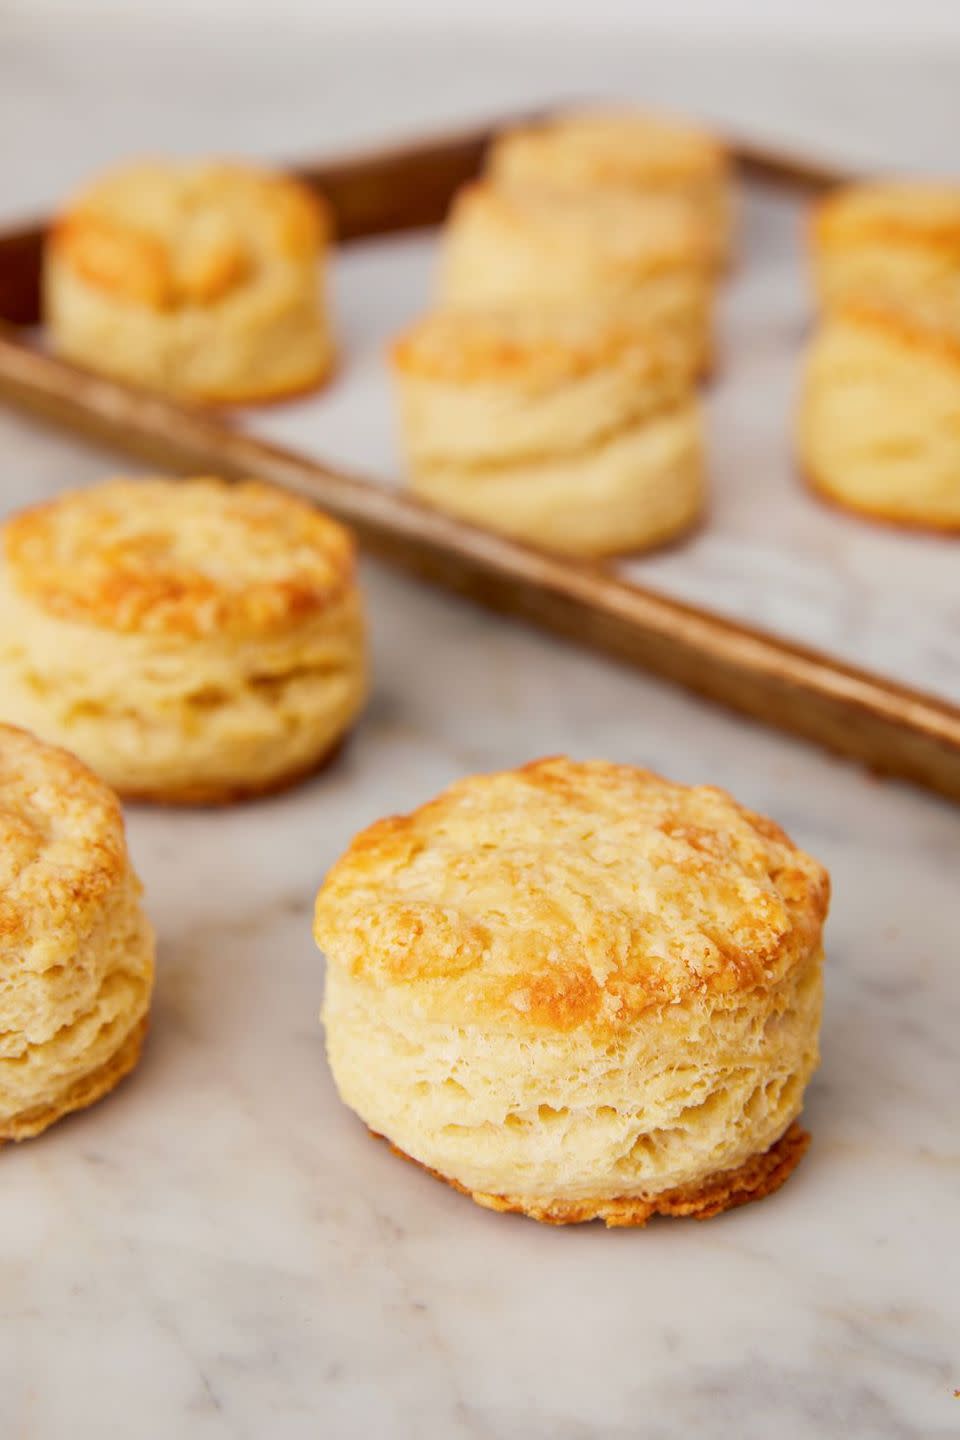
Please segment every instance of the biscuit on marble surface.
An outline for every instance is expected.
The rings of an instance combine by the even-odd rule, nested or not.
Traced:
[[[160,161],[135,164],[106,176],[77,197],[54,224],[45,252],[44,315],[57,351],[79,364],[130,382],[201,401],[236,403],[271,399],[311,388],[326,378],[333,364],[333,344],[321,273],[331,225],[326,205],[315,193],[288,177],[229,164]]]
[[[960,186],[917,179],[880,181],[845,187],[831,193],[817,208],[810,231],[815,282],[821,304],[828,312],[855,302],[891,311],[960,339]]]
[[[528,126],[511,129],[498,136],[488,155],[487,172],[496,185],[524,192],[538,191],[586,195],[626,191],[649,204],[652,211],[663,206],[679,208],[695,217],[717,262],[729,261],[733,245],[734,203],[731,159],[725,146],[705,129],[671,118],[630,110],[582,110],[559,114]]]
[[[306,503],[255,480],[231,485],[217,479],[115,479],[15,514],[0,531],[0,715],[74,751],[126,797],[173,803],[216,803],[278,789],[317,768],[337,746],[361,709],[367,684],[364,627],[352,537],[343,527]]]
[[[35,1136],[63,1115],[91,1104],[109,1091],[136,1064],[146,1027],[154,970],[154,936],[142,908],[140,886],[129,859],[119,803],[107,787],[71,755],[11,726],[0,725],[0,1143]]]
[[[504,773],[467,778],[411,814],[387,818],[360,834],[328,875],[317,897],[314,934],[327,959],[324,1019],[329,1060],[340,1096],[376,1134],[484,1205],[559,1224],[601,1218],[609,1224],[643,1224],[652,1213],[707,1215],[769,1192],[787,1177],[807,1143],[797,1124],[806,1085],[816,1066],[822,994],[822,931],[829,898],[829,876],[776,826],[714,788],[681,786],[634,767],[554,758]]]
[[[642,338],[633,326],[555,311],[452,310],[436,312],[413,327],[393,346],[392,359],[413,490],[429,502],[470,521],[545,548],[586,556],[644,549],[678,535],[695,521],[703,504],[704,466],[699,404],[691,389],[682,349],[657,334]]]
[[[442,238],[439,302],[446,308],[557,310],[668,337],[679,348],[691,376],[704,372],[711,365],[713,288],[708,248],[700,225],[692,216],[670,208],[655,211],[635,196],[616,192],[582,196],[508,192],[482,180],[458,192]]]
[[[960,530],[960,341],[889,311],[852,304],[826,316],[811,342],[803,379],[798,430],[800,465],[811,484],[828,498],[881,519],[944,530]]]

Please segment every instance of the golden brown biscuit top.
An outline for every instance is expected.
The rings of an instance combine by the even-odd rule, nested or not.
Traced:
[[[777,826],[741,807],[719,789],[678,785],[634,767],[556,758],[537,761],[518,770],[466,779],[409,815],[384,819],[358,836],[328,876],[317,898],[314,934],[329,961],[382,988],[414,987],[424,1014],[458,1021],[565,1030],[584,1024],[617,1031],[648,1008],[699,997],[716,998],[773,984],[819,944],[829,896],[829,877],[820,865],[795,847]]]
[[[338,600],[354,579],[354,542],[342,526],[313,507],[273,487],[252,480],[233,485],[211,478],[184,480],[158,479],[118,479],[66,495],[11,516],[2,532],[10,580],[18,592],[57,618],[116,631],[197,638],[211,635],[254,636],[275,632],[310,616]]]
[[[712,238],[696,215],[673,205],[654,206],[631,194],[607,192],[589,195],[502,191],[485,182],[476,182],[459,190],[450,217],[451,225],[468,225],[475,220],[494,228],[501,241],[533,242],[556,262],[587,259],[591,265],[612,273],[643,274],[676,268],[709,268]]]
[[[892,180],[844,187],[833,192],[815,209],[814,238],[819,245],[838,247],[868,243],[960,249],[960,186],[921,180]]]
[[[312,262],[323,246],[330,224],[326,205],[313,192],[291,178],[229,164],[143,162],[108,175],[79,196],[55,225],[50,239],[55,254],[91,284],[121,299],[158,311],[215,304],[251,281],[265,268],[284,262]]]
[[[729,165],[725,148],[706,131],[671,119],[635,112],[598,111],[567,114],[504,134],[493,144],[488,164],[489,172],[498,183],[526,185],[539,184],[575,187],[661,186],[722,176]]]
[[[105,898],[126,874],[128,864],[121,808],[113,793],[72,755],[42,743],[23,730],[0,724],[0,1026],[3,1030],[3,964],[42,963],[45,955],[52,964],[60,952],[72,950],[97,919]]]
[[[390,354],[396,370],[426,378],[464,384],[487,381],[546,388],[605,369],[626,367],[639,379],[684,374],[684,354],[664,336],[638,337],[636,324],[627,328],[604,316],[571,315],[565,311],[491,310],[456,310],[431,312],[396,340]]]
[[[851,299],[835,307],[824,321],[824,328],[832,331],[838,328],[853,331],[911,352],[918,358],[925,358],[945,366],[951,375],[960,378],[960,340],[951,332],[937,328],[938,317],[936,312],[922,319],[915,319],[912,315],[893,307]]]

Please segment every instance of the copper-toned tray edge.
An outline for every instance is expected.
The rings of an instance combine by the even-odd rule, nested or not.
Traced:
[[[500,130],[515,124],[524,117],[512,116],[489,125],[387,146],[374,147],[314,163],[296,163],[287,168],[323,192],[335,211],[338,237],[341,242],[440,224],[455,190],[477,173],[490,140]],[[41,220],[0,231],[0,322],[30,326],[38,322],[42,244],[46,222]],[[850,178],[838,169],[736,139],[729,147],[745,177],[809,191],[822,190]]]
[[[65,427],[172,470],[211,470],[231,476],[257,474],[306,495],[352,525],[366,549],[426,580],[610,653],[779,729],[798,734],[843,755],[960,800],[960,710],[946,701],[843,664],[822,653],[628,583],[603,568],[543,555],[421,506],[406,493],[365,481],[245,434],[224,419],[98,378],[33,349],[17,338],[15,326],[36,321],[43,224],[0,234],[0,316],[8,322],[0,335],[0,399]],[[356,238],[434,224],[441,219],[452,192],[475,172],[495,126],[297,169],[333,200],[342,239]],[[845,178],[834,170],[738,144],[732,148],[747,172],[782,185],[816,190]]]

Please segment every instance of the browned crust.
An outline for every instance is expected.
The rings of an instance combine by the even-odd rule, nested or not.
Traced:
[[[388,356],[396,371],[426,379],[469,385],[476,382],[513,384],[540,379],[555,384],[626,364],[638,375],[654,379],[672,375],[677,367],[670,345],[660,346],[660,337],[614,319],[607,324],[577,326],[535,319],[531,322],[524,312],[498,311],[432,311],[411,325],[388,346]]]
[[[58,933],[60,943],[67,947],[69,935],[77,942],[99,918],[107,898],[121,885],[129,864],[121,809],[114,791],[71,751],[43,741],[22,727],[0,723],[0,845],[22,859],[14,865],[14,878],[0,894],[0,943],[19,945],[33,932],[39,912]],[[48,852],[52,834],[60,834],[57,863],[51,863]]]
[[[283,489],[254,479],[229,482],[217,476],[127,478],[122,475],[29,507],[11,515],[0,529],[0,539],[14,589],[26,600],[60,620],[124,634],[140,632],[192,640],[217,634],[259,638],[296,625],[343,601],[353,588],[357,552],[351,533],[330,516]],[[229,584],[200,557],[178,556],[175,538],[190,525],[195,508],[233,529],[238,555],[262,543],[290,560],[281,574],[233,574]],[[140,527],[127,525],[127,513],[140,516]]]
[[[270,251],[279,258],[306,259],[322,251],[332,227],[329,207],[317,191],[289,175],[229,163],[167,163],[160,166],[133,164],[98,181],[56,220],[47,239],[51,253],[87,284],[106,294],[158,312],[195,304],[212,305],[246,283],[255,265],[243,233],[252,219],[267,227]],[[127,187],[152,177],[155,186],[171,182],[201,187],[194,194],[211,214],[230,214],[235,205],[242,207],[230,231],[215,244],[185,257],[177,254],[183,240],[183,227],[174,207],[158,230],[151,229]]]
[[[458,1182],[422,1164],[391,1143],[393,1151],[472,1199],[480,1206],[500,1212],[522,1214],[541,1223],[557,1226],[603,1220],[607,1228],[642,1228],[653,1215],[659,1215],[707,1220],[727,1210],[764,1198],[781,1187],[801,1160],[810,1143],[810,1135],[795,1120],[778,1141],[765,1152],[751,1157],[735,1170],[720,1172],[697,1184],[665,1192],[650,1198],[634,1197],[589,1200],[541,1202],[516,1196],[494,1195],[472,1191]]]
[[[929,517],[922,519],[906,515],[881,506],[872,506],[842,496],[824,482],[811,470],[807,469],[802,472],[803,480],[815,499],[835,510],[839,510],[890,528],[905,530],[949,541],[960,533],[960,518],[940,521]]]
[[[620,107],[587,107],[545,116],[533,123],[510,127],[495,138],[487,158],[487,173],[498,183],[549,186],[558,182],[554,160],[566,152],[573,162],[573,180],[561,162],[560,184],[584,186],[609,184],[652,188],[683,183],[726,179],[731,161],[727,145],[707,129],[672,116]],[[604,143],[585,153],[580,147],[583,128],[605,131]],[[651,153],[650,136],[659,137],[662,149]],[[517,151],[524,162],[519,178],[515,172]]]
[[[813,244],[824,250],[837,251],[868,243],[954,253],[960,245],[960,189],[954,185],[949,188],[956,194],[956,213],[951,217],[896,213],[897,196],[908,188],[917,191],[944,190],[944,186],[922,181],[893,181],[886,189],[891,208],[885,213],[875,210],[865,213],[856,207],[866,192],[877,192],[876,184],[841,186],[828,193],[813,209],[809,220]]]
[[[501,234],[519,235],[524,244],[537,243],[552,248],[560,246],[578,248],[578,235],[565,236],[559,222],[568,206],[572,211],[584,202],[573,195],[545,207],[537,203],[536,192],[527,192],[521,199],[511,192],[496,189],[488,179],[478,179],[462,187],[455,197],[448,216],[448,232],[455,233],[456,226],[470,223],[476,213],[501,225]],[[708,247],[702,237],[692,229],[687,236],[672,236],[665,240],[661,250],[644,249],[606,254],[601,250],[601,258],[593,262],[608,273],[632,277],[652,278],[700,266],[708,273],[711,267]],[[636,233],[649,238],[649,231],[639,224]],[[620,203],[630,204],[630,196],[624,196]]]
[[[585,1025],[597,1036],[620,1037],[633,1020],[659,1006],[689,1001],[725,1005],[734,993],[765,992],[819,948],[830,892],[828,873],[775,825],[716,788],[678,786],[643,768],[553,756],[493,774],[466,777],[408,814],[385,817],[360,833],[329,872],[317,897],[313,934],[329,961],[377,988],[415,988],[426,1014],[459,1020],[466,1004],[474,1020],[486,1013],[511,1030],[566,1032]],[[656,892],[675,896],[671,933],[683,937],[675,950],[651,951],[643,925],[624,934],[623,915],[641,915],[626,889],[620,910],[607,898],[578,929],[557,916],[555,897],[542,883],[523,890],[522,875],[538,872],[555,836],[542,828],[577,815],[638,817],[651,839]],[[556,884],[582,887],[597,869],[593,843],[581,840],[582,826],[571,834]],[[443,836],[432,878],[415,891],[394,884],[394,876],[433,847],[438,832]],[[490,819],[489,839],[507,825],[514,843],[508,853],[485,855],[474,848],[478,825]],[[761,882],[771,905],[742,901],[735,877],[748,872]],[[509,901],[516,885],[523,896],[523,920],[514,924]],[[706,968],[689,962],[686,942],[713,958]],[[707,921],[696,907],[709,889],[713,908]]]
[[[960,339],[945,329],[938,329],[917,319],[894,305],[850,298],[836,307],[831,318],[870,330],[889,342],[922,357],[940,360],[955,370],[960,368]]]
[[[117,1051],[100,1067],[76,1080],[55,1104],[23,1112],[9,1120],[0,1129],[0,1146],[9,1141],[19,1141],[37,1136],[55,1122],[69,1113],[88,1107],[110,1092],[137,1065],[148,1028],[148,1016],[144,1018],[127,1034]]]
[[[281,794],[325,770],[338,759],[352,732],[346,732],[316,759],[262,783],[209,784],[201,781],[179,787],[140,790],[116,787],[116,792],[125,803],[154,805],[174,808],[220,808],[235,804],[258,800]]]

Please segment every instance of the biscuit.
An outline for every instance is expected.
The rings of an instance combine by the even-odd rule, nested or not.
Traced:
[[[801,468],[815,488],[834,501],[882,519],[946,530],[960,530],[960,341],[891,312],[850,305],[827,317],[811,342],[805,368],[800,405],[798,439]]]
[[[816,289],[823,309],[828,313],[853,303],[884,309],[960,339],[960,187],[921,180],[892,180],[845,187],[832,193],[817,207],[810,231]]]
[[[154,936],[142,908],[140,886],[129,859],[119,804],[108,788],[72,756],[16,728],[0,724],[0,1143],[32,1137],[69,1112],[90,1105],[110,1090],[137,1062],[145,1030],[154,974]]]
[[[313,387],[329,375],[334,346],[324,296],[322,269],[331,219],[321,198],[294,180],[237,165],[157,162],[136,164],[105,177],[78,197],[53,226],[45,251],[44,312],[55,347],[70,360],[123,380],[200,401],[235,403],[270,399]]]
[[[641,335],[660,335],[679,348],[691,376],[705,372],[712,360],[712,283],[708,250],[699,224],[688,214],[671,209],[651,211],[650,206],[631,194],[551,195],[498,190],[489,182],[480,182],[462,189],[452,206],[442,245],[439,299],[446,308],[561,311],[593,321],[634,327]]]
[[[699,224],[716,263],[729,262],[733,246],[734,204],[731,160],[725,146],[703,129],[669,118],[631,111],[579,111],[557,115],[532,125],[507,131],[496,139],[487,159],[487,173],[496,186],[521,191],[588,196],[626,192],[646,202],[652,209],[673,208],[686,212]]]
[[[559,1223],[602,1218],[609,1224],[641,1224],[653,1213],[710,1215],[776,1189],[802,1154],[806,1139],[796,1127],[806,1085],[817,1063],[822,991],[822,930],[829,898],[829,876],[775,825],[743,808],[718,789],[677,785],[633,767],[558,758],[460,782],[412,814],[385,819],[358,836],[327,877],[317,897],[314,934],[328,961],[323,1017],[329,1058],[339,1095],[368,1125],[404,1153],[485,1205]]]
[[[558,312],[460,311],[437,312],[414,327],[394,345],[392,356],[413,490],[431,503],[472,522],[546,548],[585,556],[648,548],[691,526],[703,506],[704,470],[699,405],[691,390],[681,349],[654,335],[642,341],[635,329]]]
[[[362,707],[366,685],[364,625],[351,536],[312,506],[253,480],[232,486],[214,479],[177,479],[112,480],[14,515],[2,529],[3,562],[0,568],[0,715],[74,751],[126,797],[175,803],[216,803],[279,788],[317,767],[337,745]]]

